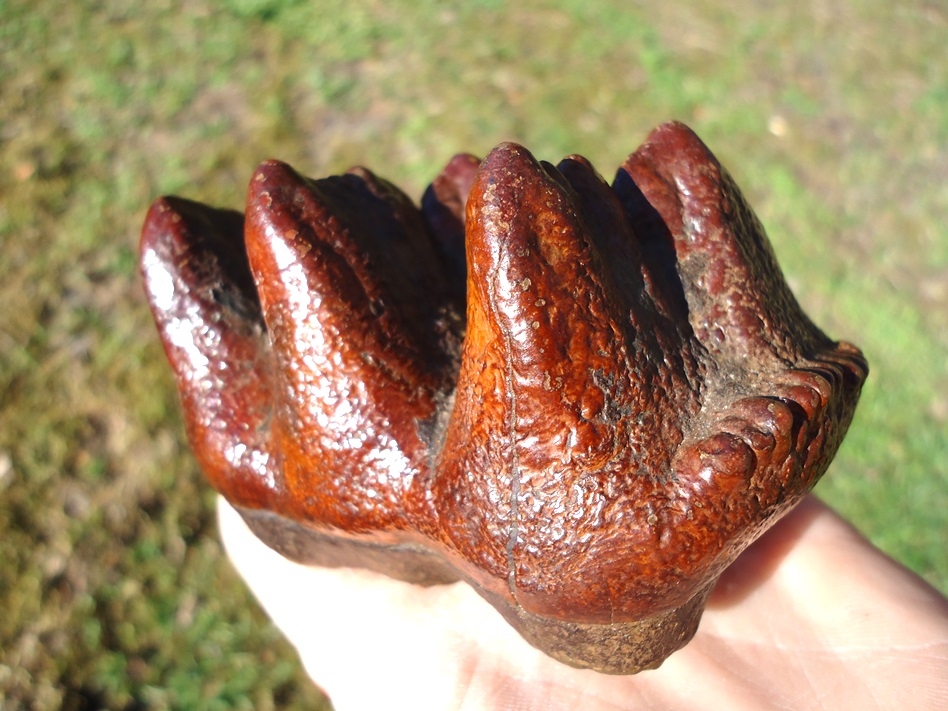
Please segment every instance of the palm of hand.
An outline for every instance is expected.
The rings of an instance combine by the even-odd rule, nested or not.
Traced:
[[[230,556],[269,614],[297,648],[310,675],[331,697],[336,709],[573,709],[948,708],[948,601],[907,570],[881,554],[835,514],[812,496],[743,554],[719,581],[695,639],[656,670],[622,678],[566,667],[529,646],[486,602],[464,583],[422,589],[362,570],[306,568],[286,560],[259,542],[222,498],[220,502],[221,532]]]

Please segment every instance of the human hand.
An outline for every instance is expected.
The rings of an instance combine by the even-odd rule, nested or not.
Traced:
[[[655,669],[632,676],[612,676],[567,667],[528,645],[485,600],[464,583],[426,588],[403,583],[366,570],[310,568],[291,562],[263,545],[222,497],[218,503],[223,542],[234,563],[270,616],[295,646],[310,676],[330,696],[337,711],[368,709],[700,709],[948,709],[948,601],[925,582],[874,548],[851,526],[812,495],[739,557],[718,582],[694,640]]]

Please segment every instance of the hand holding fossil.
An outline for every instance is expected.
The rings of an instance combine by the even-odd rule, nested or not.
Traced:
[[[438,709],[548,711],[743,709],[940,709],[948,707],[948,601],[913,574],[882,554],[817,499],[810,496],[755,543],[725,572],[712,595],[695,639],[656,670],[632,676],[602,675],[563,666],[526,644],[496,613],[465,584],[420,589],[365,570],[310,568],[286,560],[256,540],[237,513],[221,500],[220,519],[223,540],[237,568],[273,619],[296,647],[308,672],[340,711],[379,709]]]
[[[763,229],[726,171],[688,127],[672,122],[659,127],[624,163],[610,187],[583,158],[571,155],[554,168],[515,144],[501,144],[482,161],[460,154],[436,177],[419,210],[401,191],[365,169],[315,181],[274,160],[263,163],[251,179],[245,216],[170,197],[155,202],[142,233],[142,269],[152,309],[181,390],[190,440],[205,473],[267,544],[296,561],[327,566],[359,566],[425,585],[464,579],[532,644],[564,663],[622,675],[657,666],[693,636],[714,583],[741,551],[804,497],[828,467],[849,425],[868,368],[858,348],[826,337],[803,313],[783,279]]]

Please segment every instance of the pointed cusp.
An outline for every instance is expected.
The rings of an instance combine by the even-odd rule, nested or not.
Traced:
[[[729,174],[700,139],[685,125],[673,121],[656,128],[641,147],[627,159],[622,168],[667,227],[694,332],[703,346],[711,353],[737,363],[747,359],[774,364],[775,368],[829,345],[829,339],[806,317],[787,286],[763,227]]]
[[[437,395],[453,377],[449,344],[458,337],[431,239],[419,213],[398,190],[363,169],[318,181],[308,180],[286,165],[272,160],[260,166],[249,187],[247,224],[248,253],[275,355],[282,420],[281,442],[288,488],[300,493],[307,515],[332,525],[382,529],[407,526],[400,502],[428,456],[418,424],[434,418]]]
[[[184,406],[188,435],[197,458],[215,487],[240,504],[256,508],[274,505],[280,489],[279,467],[271,447],[269,423],[272,414],[267,340],[260,305],[248,264],[243,239],[243,216],[235,211],[221,210],[176,197],[158,198],[149,211],[141,234],[140,263],[146,294],[166,352],[174,370]]]

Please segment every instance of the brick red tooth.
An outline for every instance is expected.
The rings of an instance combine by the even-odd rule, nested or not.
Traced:
[[[456,476],[475,469],[480,477],[463,482],[461,499],[454,488],[443,504],[458,513],[442,510],[442,519],[451,515],[458,538],[469,546],[476,538],[463,532],[489,533],[495,569],[507,564],[510,584],[522,600],[532,595],[531,610],[546,610],[551,598],[559,606],[571,604],[549,571],[559,564],[550,553],[565,548],[552,542],[575,483],[588,476],[622,478],[618,471],[634,464],[626,456],[630,445],[644,451],[644,442],[658,437],[662,424],[648,417],[634,421],[635,416],[648,410],[654,369],[641,358],[644,370],[630,373],[630,348],[634,339],[628,313],[607,277],[598,250],[589,237],[581,200],[557,168],[539,163],[521,146],[503,143],[482,162],[468,201],[467,222],[469,284],[468,328],[456,404],[444,451],[465,453],[460,461],[442,457],[442,468]],[[495,508],[469,517],[465,500],[503,491]],[[667,471],[667,461],[634,461],[635,467]],[[608,594],[602,598],[602,610],[587,610],[589,618],[610,614]],[[467,417],[476,401],[476,422]]]
[[[639,235],[633,228],[625,207],[617,195],[586,159],[579,156],[569,156],[557,166],[574,191],[577,205],[591,242],[600,256],[602,267],[612,288],[611,298],[617,311],[617,316],[627,331],[627,351],[626,366],[634,379],[643,384],[643,389],[663,402],[671,401],[683,420],[695,414],[697,409],[697,392],[701,377],[698,353],[686,318],[675,319],[664,299],[666,295],[652,283],[653,276],[645,262],[650,235]],[[658,400],[649,406],[649,410],[658,407]]]
[[[475,174],[480,164],[480,159],[470,154],[459,154],[453,157],[425,191],[421,203],[422,212],[445,264],[448,278],[452,286],[457,286],[455,291],[458,302],[463,306],[466,286],[465,229],[466,205]]]
[[[214,486],[238,503],[256,508],[275,506],[282,492],[280,464],[270,442],[271,403],[268,346],[260,306],[249,268],[243,241],[243,216],[237,212],[216,209],[173,196],[157,199],[146,217],[141,236],[141,268],[148,300],[181,393],[189,438],[199,462]]]
[[[248,204],[248,261],[230,264],[227,249],[167,226],[158,240],[150,217],[143,238],[143,267],[154,308],[181,387],[197,452],[217,487],[234,501],[254,486],[285,497],[262,509],[244,505],[240,512],[265,542],[296,560],[323,565],[361,565],[412,582],[470,581],[532,644],[567,663],[618,674],[653,668],[694,635],[705,600],[718,575],[744,548],[806,494],[827,468],[849,425],[867,368],[857,348],[828,340],[800,311],[784,282],[762,230],[727,173],[687,127],[667,123],[627,160],[610,190],[585,159],[574,155],[553,168],[514,144],[502,144],[479,165],[472,156],[455,157],[433,184],[421,213],[397,189],[363,169],[320,181],[306,180],[281,163],[264,163],[252,181]],[[273,448],[269,462],[281,464],[270,489],[238,467],[223,472],[221,451],[248,443]],[[221,429],[224,444],[204,436],[221,433],[206,424],[234,410],[241,433]],[[459,264],[467,268],[467,331],[460,311]],[[462,223],[467,231],[465,261],[457,258]]]
[[[446,356],[434,332],[435,309],[444,290],[428,235],[416,208],[396,189],[362,169],[324,180],[309,181],[284,164],[273,161],[261,165],[251,182],[248,200],[247,240],[249,256],[271,338],[281,387],[277,396],[286,427],[280,442],[287,459],[286,485],[296,493],[306,516],[329,525],[356,531],[382,531],[409,526],[402,501],[427,459],[420,424],[435,418],[435,399],[445,381],[454,379],[443,363]],[[441,339],[452,338],[449,324]]]
[[[737,364],[747,359],[771,363],[774,370],[831,345],[831,341],[805,316],[785,282],[763,228],[730,176],[699,138],[685,125],[673,121],[656,128],[641,147],[627,159],[622,168],[667,227],[677,261],[677,270],[688,304],[690,320],[699,341],[710,352]]]

